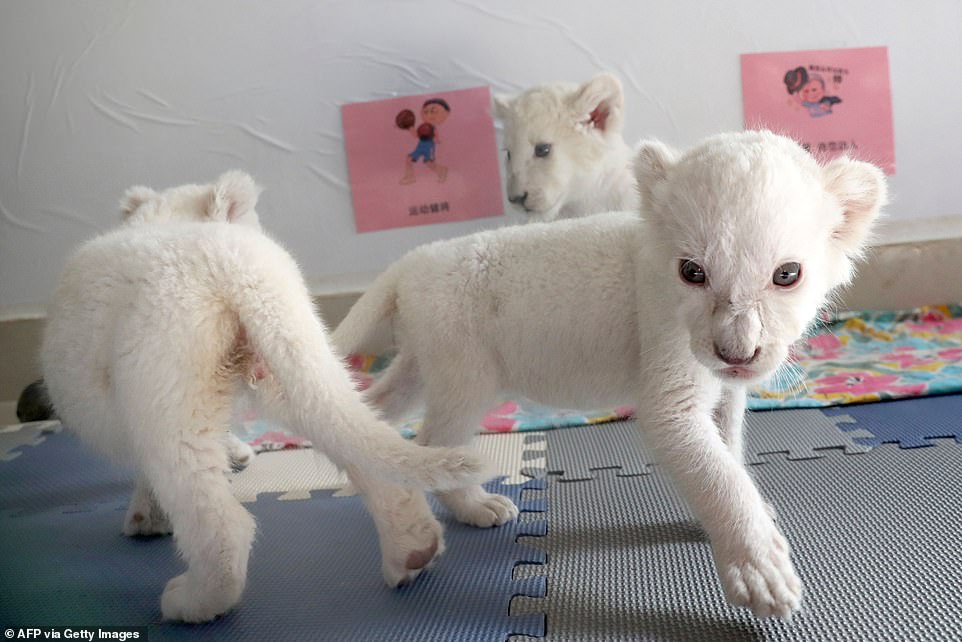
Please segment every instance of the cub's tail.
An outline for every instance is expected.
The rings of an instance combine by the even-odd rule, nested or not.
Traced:
[[[265,237],[256,252],[233,254],[228,276],[223,283],[230,306],[235,309],[251,344],[267,367],[272,378],[264,383],[262,396],[265,404],[292,428],[307,437],[338,466],[350,471],[366,472],[410,486],[442,490],[472,485],[493,477],[494,471],[483,458],[466,449],[422,447],[405,440],[362,401],[341,361],[330,346],[323,325],[314,312],[309,294],[294,260],[284,250]],[[339,337],[341,349],[349,349],[365,336],[369,326],[388,316],[393,282],[380,279],[352,311]]]
[[[331,335],[331,343],[340,354],[345,356],[361,349],[366,342],[370,340],[377,330],[393,316],[396,311],[396,290],[400,268],[395,264],[378,276],[372,284],[352,307],[347,315]]]

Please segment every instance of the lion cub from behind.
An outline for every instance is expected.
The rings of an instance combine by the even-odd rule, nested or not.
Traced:
[[[101,451],[137,466],[142,474],[124,526],[127,533],[166,532],[168,520],[188,570],[168,582],[161,599],[163,617],[193,622],[209,620],[236,605],[245,585],[249,552],[255,532],[255,521],[233,496],[227,476],[229,458],[239,442],[226,437],[233,403],[242,392],[250,393],[272,416],[309,438],[364,491],[369,476],[386,478],[412,487],[450,489],[485,478],[486,467],[477,456],[453,448],[425,448],[406,442],[363,403],[339,357],[333,352],[297,266],[287,252],[261,232],[254,209],[259,190],[248,175],[231,171],[210,185],[186,185],[158,193],[146,188],[131,188],[122,203],[124,225],[82,245],[68,261],[50,311],[42,351],[43,370],[51,398],[64,423]],[[380,531],[389,523],[399,535],[384,545],[384,574],[391,585],[414,577],[441,549],[440,527],[405,528],[402,492],[388,501],[365,497]]]
[[[609,73],[602,73],[579,86],[565,82],[548,83],[530,89],[515,97],[496,96],[494,100],[495,116],[504,122],[503,139],[506,155],[507,188],[509,201],[524,211],[528,221],[547,221],[584,216],[609,211],[635,211],[638,207],[638,189],[632,169],[632,151],[622,138],[624,103],[623,89],[619,78]]]

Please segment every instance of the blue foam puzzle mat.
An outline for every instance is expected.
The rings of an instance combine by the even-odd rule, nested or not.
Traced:
[[[51,509],[69,507],[73,511],[92,510],[98,503],[122,501],[126,505],[136,477],[132,470],[106,463],[83,446],[75,436],[67,433],[48,434],[43,443],[33,446],[22,446],[14,452],[21,453],[13,460],[0,463],[0,512],[40,512]]]
[[[855,421],[851,423],[839,423],[838,427],[844,431],[858,430],[871,433],[871,437],[857,437],[852,440],[859,444],[875,447],[883,443],[897,443],[903,448],[916,448],[934,445],[930,440],[934,438],[954,438],[958,443],[962,443],[962,395],[944,395],[831,408],[820,410],[828,416],[848,415]]]
[[[475,529],[454,522],[435,504],[446,529],[447,553],[410,586],[389,590],[381,579],[379,547],[374,526],[359,497],[333,497],[329,491],[315,492],[308,501],[278,501],[275,494],[263,494],[246,506],[258,521],[258,535],[252,551],[247,589],[238,608],[203,626],[161,622],[159,597],[167,580],[185,570],[169,537],[129,538],[119,534],[132,482],[130,471],[115,468],[84,449],[71,434],[52,435],[46,443],[24,449],[15,460],[0,463],[0,626],[80,625],[148,626],[150,640],[426,640],[504,640],[512,634],[543,636],[545,629],[544,615],[509,616],[509,605],[514,596],[544,596],[545,578],[512,579],[512,569],[519,564],[544,563],[544,552],[518,543],[518,537],[545,535],[544,519],[522,520],[495,529]],[[527,500],[523,491],[544,489],[543,480],[533,480],[522,485],[488,484],[488,490],[510,496],[525,513],[545,510],[544,500]]]

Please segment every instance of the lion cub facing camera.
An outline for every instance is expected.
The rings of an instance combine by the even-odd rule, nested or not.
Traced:
[[[245,585],[249,553],[255,530],[254,520],[234,497],[225,474],[240,442],[227,436],[232,407],[239,394],[247,393],[280,421],[310,439],[364,491],[370,479],[381,477],[415,488],[450,489],[485,479],[487,468],[477,456],[455,448],[425,448],[406,442],[363,403],[342,363],[331,348],[296,263],[286,251],[261,232],[254,209],[259,190],[248,175],[231,171],[210,185],[186,185],[158,193],[146,188],[131,188],[122,203],[124,225],[82,245],[68,261],[50,310],[42,351],[43,372],[52,401],[64,423],[101,451],[135,465],[142,473],[124,525],[127,534],[173,532],[188,570],[168,582],[161,599],[163,617],[193,622],[209,620],[236,605]],[[385,578],[392,584],[411,579],[443,549],[439,526],[431,524],[422,529],[402,529],[384,559]],[[365,497],[376,523],[398,524],[397,505]]]
[[[746,385],[768,377],[782,364],[831,291],[850,280],[869,231],[887,197],[884,175],[873,165],[844,158],[822,165],[793,141],[766,131],[715,135],[682,155],[655,141],[641,145],[634,164],[642,201],[641,214],[623,213],[489,231],[416,249],[387,269],[364,294],[331,337],[337,349],[356,351],[380,325],[391,321],[400,352],[367,397],[391,418],[422,398],[426,407],[421,443],[448,446],[466,443],[499,393],[518,394],[548,405],[589,408],[636,402],[643,437],[673,477],[710,538],[720,580],[731,603],[750,607],[758,616],[789,616],[800,604],[802,586],[791,562],[788,546],[742,463],[741,437]],[[482,527],[506,522],[518,514],[512,502],[475,486],[441,493],[440,498],[461,521]],[[435,520],[425,501],[417,508],[425,524]]]

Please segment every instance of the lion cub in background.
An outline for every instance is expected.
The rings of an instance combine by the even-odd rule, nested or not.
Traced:
[[[657,142],[642,144],[634,164],[642,199],[641,213],[602,214],[574,220],[505,228],[420,247],[390,266],[361,297],[331,338],[342,352],[357,351],[381,324],[391,323],[400,352],[367,397],[391,418],[423,399],[426,407],[421,443],[449,446],[466,443],[500,393],[517,394],[551,406],[588,408],[636,402],[643,437],[675,480],[710,537],[720,578],[730,602],[749,607],[759,616],[788,616],[800,605],[801,585],[790,560],[789,548],[741,460],[741,433],[747,385],[764,380],[782,364],[831,291],[850,280],[872,226],[887,198],[883,172],[870,164],[840,158],[823,166],[793,141],[766,131],[715,135],[682,155]],[[510,500],[474,487],[440,493],[440,498],[461,521],[479,526],[502,524],[518,515]],[[423,498],[417,509],[425,524],[435,520]]]
[[[476,455],[452,448],[424,448],[405,441],[364,404],[337,355],[333,352],[297,266],[287,252],[261,232],[254,208],[260,191],[248,175],[231,171],[210,185],[185,185],[159,193],[147,188],[131,188],[122,203],[124,225],[82,245],[68,261],[50,311],[42,351],[43,372],[52,401],[64,424],[100,450],[137,466],[142,474],[124,526],[127,533],[173,532],[188,570],[168,582],[161,599],[163,617],[191,622],[207,621],[235,606],[245,586],[249,553],[255,530],[254,520],[233,496],[228,479],[229,455],[239,442],[227,436],[233,402],[245,391],[287,426],[308,437],[364,491],[370,478],[382,477],[417,488],[450,489],[484,480],[487,468]],[[397,505],[366,498],[376,523],[392,523],[398,535],[383,559],[385,576],[392,585],[415,576],[442,548],[439,525],[407,530]]]
[[[609,211],[637,211],[639,195],[632,167],[632,151],[623,139],[624,97],[622,84],[614,74],[601,73],[581,85],[563,82],[546,83],[529,89],[517,96],[496,96],[494,100],[495,116],[503,122],[503,139],[506,155],[507,196],[510,202],[524,211],[527,222],[574,218]]]

